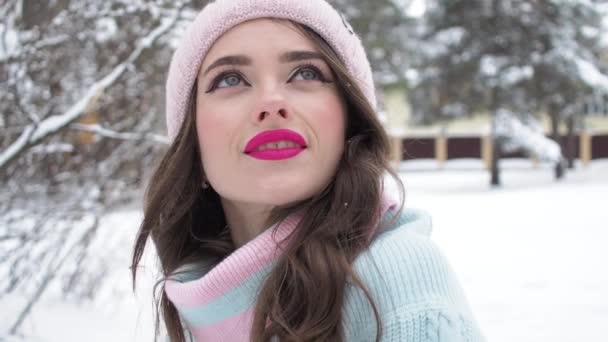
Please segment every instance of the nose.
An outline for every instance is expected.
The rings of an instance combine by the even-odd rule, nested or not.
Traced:
[[[284,101],[278,100],[273,100],[271,101],[267,101],[260,106],[254,113],[256,122],[259,123],[263,122],[267,120],[272,120],[273,118],[280,119],[280,118],[287,119],[290,115],[287,105]]]
[[[261,123],[265,121],[272,120],[289,119],[291,115],[291,111],[281,91],[275,87],[265,87],[265,89],[259,93],[260,99],[256,108],[253,113],[253,118],[256,123]]]

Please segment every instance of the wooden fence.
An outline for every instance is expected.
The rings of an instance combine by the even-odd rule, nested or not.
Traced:
[[[447,160],[461,158],[479,158],[484,160],[488,166],[492,156],[492,139],[488,136],[446,136],[410,137],[391,137],[392,145],[392,160],[399,161],[418,159],[436,159],[439,163],[443,163]],[[585,166],[594,159],[608,158],[608,134],[592,134],[587,132],[583,132],[575,136],[575,158],[580,160]],[[500,158],[527,158],[523,152],[515,152],[517,153],[503,154]],[[566,145],[566,136],[561,136],[561,145],[563,149]]]

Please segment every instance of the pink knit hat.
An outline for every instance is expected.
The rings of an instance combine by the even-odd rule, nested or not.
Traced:
[[[307,26],[316,32],[329,43],[357,82],[372,107],[377,107],[371,68],[361,41],[341,14],[324,0],[216,0],[205,7],[199,14],[184,35],[171,60],[166,87],[166,118],[169,137],[173,142],[185,117],[193,86],[204,58],[215,41],[224,33],[240,23],[257,18],[272,18],[287,19]]]

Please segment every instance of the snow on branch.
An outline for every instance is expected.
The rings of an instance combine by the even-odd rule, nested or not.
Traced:
[[[421,42],[418,48],[421,54],[428,58],[437,58],[447,54],[450,52],[450,48],[456,46],[461,43],[468,33],[463,27],[450,27],[433,34],[433,36],[426,40]]]
[[[16,50],[10,53],[3,55],[1,50],[0,53],[0,63],[8,63],[18,59],[23,58],[23,56],[48,47],[55,46],[62,44],[67,41],[73,38],[66,34],[60,34],[62,35],[55,36],[40,40],[33,44],[27,45],[20,50]]]
[[[88,103],[98,94],[108,87],[115,83],[131,64],[135,62],[145,49],[151,46],[160,37],[170,31],[177,21],[181,8],[175,11],[174,16],[168,19],[162,20],[160,25],[152,31],[139,42],[134,50],[127,59],[118,65],[106,76],[93,84],[79,101],[74,104],[65,112],[61,114],[51,116],[43,120],[39,124],[34,123],[27,126],[19,137],[4,150],[0,152],[0,169],[6,166],[11,161],[31,146],[37,144],[43,139],[51,135],[56,133],[70,124],[77,119],[84,113]]]
[[[513,151],[521,149],[542,161],[554,162],[555,163],[560,162],[562,158],[561,148],[556,142],[548,138],[544,135],[543,130],[536,120],[531,117],[527,117],[526,123],[522,122],[513,112],[505,109],[498,109],[494,122],[496,136],[503,138],[505,141],[503,148],[508,151]]]
[[[491,55],[485,55],[480,59],[479,70],[479,75],[488,79],[488,83],[493,86],[498,85],[506,88],[514,85],[522,81],[531,79],[534,74],[534,70],[531,65],[512,65],[509,58]]]
[[[604,93],[608,93],[608,75],[603,72],[599,69],[597,64],[590,58],[585,58],[579,54],[572,48],[565,44],[564,44],[546,54],[544,62],[555,65],[563,71],[566,74],[582,83],[586,86],[597,91]]]
[[[576,66],[581,77],[586,84],[593,88],[605,93],[608,93],[608,76],[600,71],[595,65],[585,60],[581,59],[576,59]]]
[[[149,140],[153,141],[157,143],[165,144],[169,144],[169,140],[167,136],[165,136],[151,133],[119,132],[106,128],[105,128],[100,125],[96,124],[80,124],[76,123],[70,125],[70,129],[71,128],[88,132],[94,133],[107,138],[122,140]]]
[[[40,299],[49,286],[59,273],[59,271],[68,260],[72,257],[76,250],[86,248],[86,242],[99,227],[99,215],[89,215],[90,225],[74,225],[74,228],[62,232],[63,241],[59,246],[64,248],[54,248],[54,255],[48,260],[52,260],[43,276],[35,293],[31,296],[13,324],[10,329],[10,334],[17,334],[19,329],[34,306]],[[81,229],[83,226],[86,228]]]

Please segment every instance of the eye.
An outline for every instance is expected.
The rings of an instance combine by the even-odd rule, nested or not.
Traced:
[[[311,65],[305,65],[296,70],[293,75],[289,80],[289,82],[294,81],[316,81],[327,82],[323,74],[317,66]]]
[[[208,93],[215,91],[216,89],[227,88],[238,86],[242,82],[247,86],[249,85],[239,73],[234,71],[228,71],[218,75],[214,80],[211,87],[207,92]]]
[[[240,76],[239,76],[235,74],[232,74],[225,77],[218,82],[217,87],[220,88],[234,86],[238,85],[241,80]]]
[[[314,80],[318,78],[318,74],[313,70],[309,68],[302,68],[304,69],[300,69],[296,75],[300,75],[302,79],[307,80]]]

